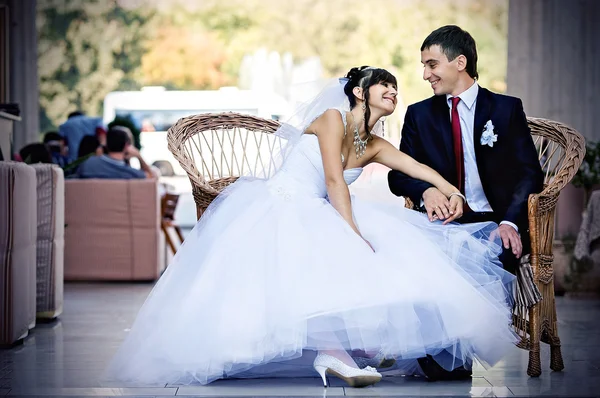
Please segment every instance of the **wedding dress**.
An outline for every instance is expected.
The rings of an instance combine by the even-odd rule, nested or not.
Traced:
[[[298,132],[299,138],[276,173],[270,178],[241,178],[217,198],[189,235],[143,305],[127,337],[111,363],[107,374],[109,378],[139,382],[206,383],[228,377],[317,376],[310,365],[318,350],[365,350],[404,360],[447,352],[440,365],[448,370],[461,366],[466,358],[475,358],[485,365],[495,364],[516,340],[510,326],[511,314],[507,304],[507,288],[514,278],[502,269],[497,257],[501,250],[498,242],[489,237],[496,224],[443,225],[439,222],[429,222],[426,216],[393,203],[377,203],[352,197],[353,214],[360,232],[374,248],[374,252],[350,227],[328,201],[319,144],[316,136]],[[354,168],[343,171],[345,181],[350,184],[360,176],[362,169]]]

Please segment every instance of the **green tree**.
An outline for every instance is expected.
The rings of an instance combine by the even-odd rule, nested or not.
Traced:
[[[212,32],[207,31],[200,27],[184,27],[166,26],[159,30],[156,39],[150,42],[149,50],[142,58],[142,82],[146,85],[160,85],[176,89],[206,89],[217,88],[230,83],[232,78],[222,71],[222,65],[226,58],[225,52],[221,44]]]
[[[140,9],[128,10],[120,7],[116,1],[90,0],[85,2],[64,0],[37,1],[38,49],[38,67],[40,86],[40,104],[43,115],[42,120],[47,124],[40,127],[44,130],[57,126],[64,121],[69,113],[75,110],[81,110],[91,115],[99,115],[102,110],[102,101],[108,92],[121,88],[138,88],[138,74],[141,58],[145,51],[145,39],[151,32],[150,25],[154,12]]]
[[[390,69],[398,76],[402,97],[406,103],[412,103],[431,95],[431,89],[422,79],[422,67],[420,63],[420,47],[425,37],[436,28],[446,24],[457,24],[471,32],[478,44],[480,78],[483,85],[500,92],[505,92],[508,0],[471,0],[437,1],[432,8],[431,1],[419,0],[297,0],[291,1],[269,0],[230,0],[226,2],[215,0],[205,0],[194,3],[193,11],[177,6],[177,26],[191,24],[215,33],[225,51],[226,57],[220,70],[235,81],[243,56],[261,48],[292,53],[296,61],[316,56],[320,57],[327,77],[340,76],[354,65],[376,65]]]
[[[160,28],[154,40],[149,43],[149,50],[142,60],[142,81],[146,84],[156,84],[179,89],[215,89],[224,85],[237,84],[237,78],[242,57],[247,53],[261,46],[261,36],[259,32],[265,27],[261,22],[261,4],[256,2],[256,8],[239,0],[218,1],[214,0],[208,0],[198,3],[173,4],[160,15]]]
[[[471,32],[478,43],[480,80],[482,85],[499,92],[505,91],[507,46],[508,0],[368,0],[147,0],[143,2],[144,8],[124,8],[123,4],[143,4],[136,0],[91,0],[84,2],[73,0],[38,0],[39,61],[42,119],[55,126],[63,121],[69,112],[79,108],[91,114],[99,114],[104,96],[109,92],[118,89],[136,89],[145,84],[157,84],[180,89],[214,89],[226,84],[236,84],[243,57],[261,48],[291,53],[296,63],[317,55],[320,59],[327,77],[339,76],[355,65],[374,65],[387,68],[397,76],[403,104],[413,103],[432,95],[431,88],[422,79],[420,47],[423,40],[433,29],[446,24],[457,24]],[[393,118],[402,118],[400,112]]]

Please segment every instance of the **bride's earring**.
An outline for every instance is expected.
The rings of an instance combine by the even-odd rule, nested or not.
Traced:
[[[384,131],[385,123],[385,117],[381,117],[383,118],[380,118],[381,128],[382,133],[382,137],[386,136],[385,135],[385,129]]]

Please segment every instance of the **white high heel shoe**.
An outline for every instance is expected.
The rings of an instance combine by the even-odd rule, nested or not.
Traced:
[[[350,387],[365,387],[376,383],[380,381],[383,376],[373,368],[368,366],[363,369],[355,368],[345,364],[340,360],[330,355],[319,353],[315,359],[313,365],[314,369],[319,373],[322,378],[324,386],[327,387],[326,373],[333,375],[345,381]]]

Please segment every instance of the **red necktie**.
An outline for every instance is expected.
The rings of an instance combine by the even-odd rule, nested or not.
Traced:
[[[463,196],[465,193],[465,179],[464,156],[462,141],[462,136],[459,116],[457,106],[460,101],[460,97],[452,97],[452,105],[451,118],[453,142],[455,161],[458,183],[458,187]],[[465,201],[463,209],[465,213],[471,210]]]
[[[452,97],[452,105],[451,118],[453,142],[455,161],[459,191],[464,194],[464,182],[465,178],[464,163],[464,155],[462,143],[462,136],[459,116],[457,106],[460,101],[460,97]]]

